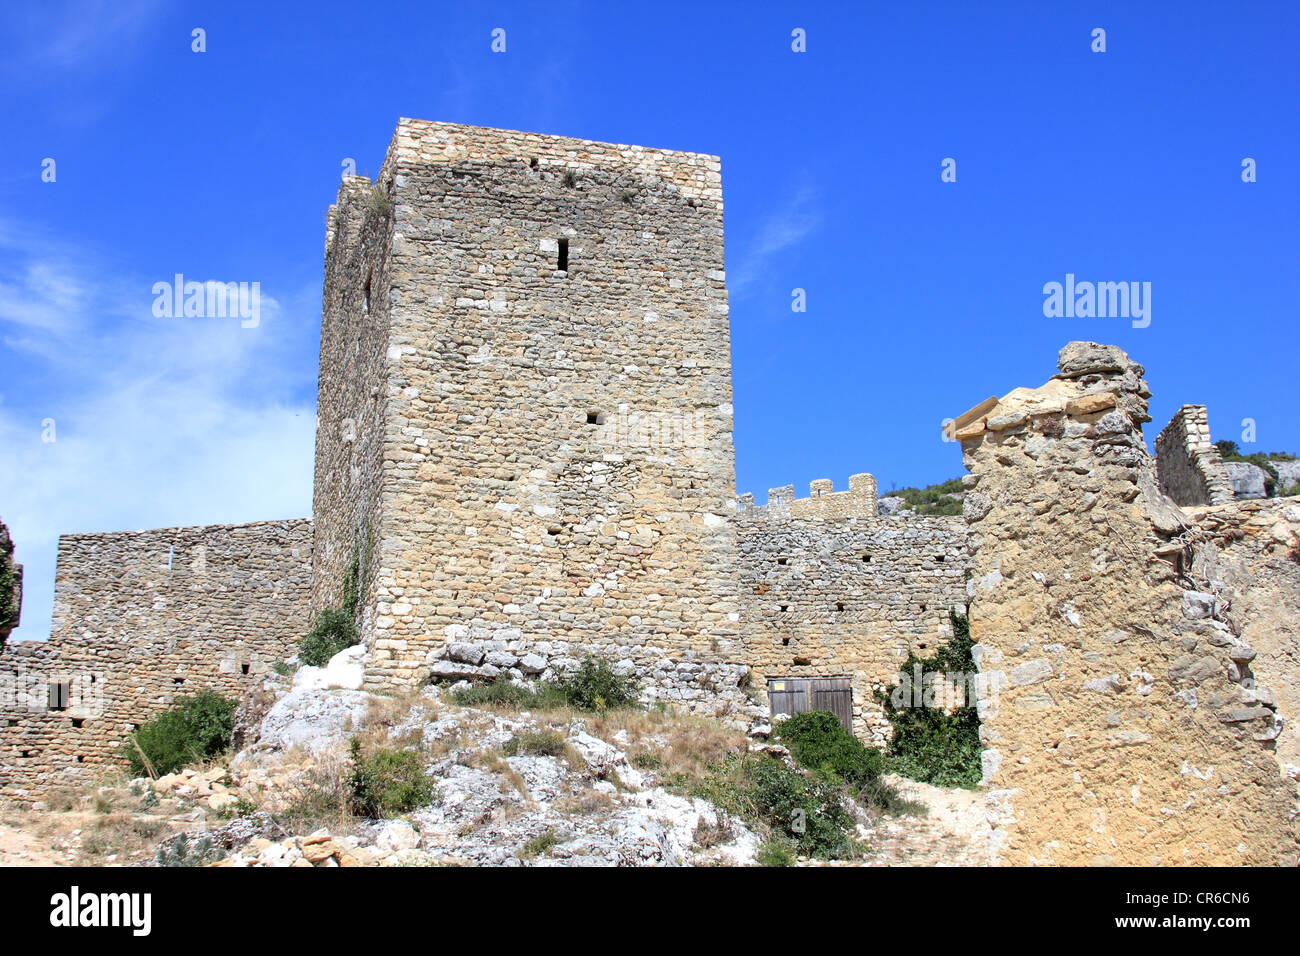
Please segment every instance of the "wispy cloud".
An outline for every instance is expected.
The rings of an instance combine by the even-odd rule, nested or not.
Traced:
[[[160,319],[152,316],[151,280],[168,277],[117,276],[102,267],[92,254],[35,239],[25,252],[9,244],[0,276],[0,442],[0,517],[9,525],[25,571],[23,622],[16,637],[43,638],[49,630],[57,536],[62,533],[273,519],[310,513],[314,433],[314,356],[311,351],[319,314],[315,289],[296,291],[283,303],[263,295],[262,322],[256,329],[242,329],[238,319]],[[50,419],[56,441],[42,441]]]
[[[738,265],[728,270],[728,287],[733,296],[742,296],[753,289],[757,282],[766,274],[773,259],[781,252],[795,245],[814,233],[821,223],[821,216],[817,203],[816,190],[805,184],[794,190],[782,205],[768,214],[754,234],[754,238],[737,255]]]
[[[24,78],[30,82],[48,81],[51,70],[64,71],[96,68],[106,64],[120,65],[124,55],[150,23],[161,4],[156,0],[53,0],[37,4],[8,4],[0,20],[0,45],[16,53],[4,60],[3,71],[11,81]]]

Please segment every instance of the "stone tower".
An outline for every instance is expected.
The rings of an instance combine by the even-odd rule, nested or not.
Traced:
[[[734,485],[729,341],[719,161],[716,157],[402,118],[376,181],[347,176],[328,215],[315,466],[313,607],[338,606],[350,565],[359,571],[358,627],[368,648],[367,685],[399,687],[464,666],[535,674],[595,652],[636,670],[653,694],[690,700],[683,688],[738,678],[736,539],[730,515]]]

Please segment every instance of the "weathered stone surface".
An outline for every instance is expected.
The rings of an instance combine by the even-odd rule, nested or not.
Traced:
[[[1262,468],[1250,463],[1229,461],[1224,464],[1230,486],[1235,497],[1239,499],[1258,499],[1267,497],[1266,482],[1266,475]]]
[[[1266,705],[1250,706],[1250,672],[1266,655],[1246,661],[1247,642],[1234,635],[1231,621],[1248,608],[1239,595],[1217,597],[1230,575],[1212,556],[1213,530],[1162,497],[1141,434],[1149,396],[1140,367],[1116,348],[1074,342],[1061,352],[1060,373],[1050,390],[1017,389],[999,401],[998,415],[1029,417],[1018,431],[992,429],[963,443],[963,456],[987,505],[972,516],[971,635],[981,649],[976,663],[988,683],[978,702],[982,741],[995,746],[1000,758],[984,760],[985,786],[999,788],[991,840],[1001,863],[1074,864],[1105,858],[1116,864],[1285,863],[1296,859],[1296,827],[1288,815],[1295,799],[1264,739],[1280,733]],[[1225,541],[1260,542],[1261,536],[1225,528]],[[1099,407],[1090,395],[1114,393],[1114,406]],[[1260,608],[1278,600],[1272,589],[1258,592]],[[1178,548],[1163,548],[1173,534],[1184,536]],[[1249,823],[1225,828],[1226,814]],[[1230,622],[1212,618],[1221,603]]]
[[[311,522],[295,520],[115,533],[66,535],[60,538],[50,641],[11,641],[0,652],[0,669],[24,688],[16,701],[6,701],[0,726],[0,790],[28,790],[65,773],[91,772],[119,762],[128,734],[174,700],[207,687],[239,700],[261,687],[277,663],[294,656],[297,641],[309,627],[308,606],[312,549]],[[66,685],[67,710],[52,710],[50,686]]]

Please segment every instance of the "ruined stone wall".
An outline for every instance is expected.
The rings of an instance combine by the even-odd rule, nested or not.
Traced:
[[[310,521],[296,520],[61,537],[59,542],[52,631],[49,641],[10,643],[0,654],[0,791],[11,794],[28,791],[64,771],[98,767],[118,761],[128,733],[174,699],[208,686],[235,698],[252,688],[276,662],[290,657],[307,624],[312,542]],[[67,710],[50,711],[49,684],[67,682],[70,693]]]
[[[1256,655],[1190,569],[1197,561],[1184,515],[1155,488],[1155,469],[1141,438],[1148,395],[1141,368],[1115,347],[1073,342],[1060,353],[1060,375],[1040,389],[1018,389],[957,431],[967,467],[965,509],[971,527],[975,594],[969,617],[980,675],[981,737],[994,853],[1005,864],[1291,864],[1297,856],[1293,787],[1282,777],[1276,755],[1277,713],[1263,704],[1244,663]]]
[[[1233,500],[1233,491],[1222,459],[1210,439],[1206,408],[1200,405],[1183,405],[1157,437],[1154,444],[1160,490],[1178,505],[1185,506],[1228,503]]]
[[[548,673],[589,651],[604,654],[645,675],[679,674],[670,691],[697,690],[702,701],[717,680],[735,687],[740,675],[735,533],[729,514],[734,488],[729,344],[719,163],[715,157],[402,119],[377,182],[392,195],[392,244],[382,265],[390,319],[384,376],[384,455],[368,680],[374,686],[402,686],[462,665],[445,657],[452,642],[471,642],[504,662],[534,654]]]
[[[1186,535],[1196,543],[1197,575],[1216,589],[1223,617],[1255,656],[1238,664],[1250,669],[1262,702],[1273,707],[1284,721],[1276,740],[1277,755],[1286,776],[1300,780],[1300,503],[1293,499],[1246,501],[1228,505],[1188,509],[1188,519],[1194,530]]]
[[[813,481],[809,499],[795,498],[792,485],[769,491],[768,505],[755,507],[751,495],[740,496],[737,523],[745,658],[753,668],[753,687],[764,694],[769,677],[850,676],[852,688],[855,732],[870,744],[884,745],[891,729],[874,694],[898,682],[898,671],[911,650],[924,657],[951,638],[950,611],[965,612],[968,559],[965,520],[959,517],[901,515],[881,518],[876,512],[875,482],[869,474],[851,477],[849,492],[832,492],[830,480]]]

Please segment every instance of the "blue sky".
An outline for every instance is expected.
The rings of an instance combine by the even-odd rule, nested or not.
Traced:
[[[1256,450],[1300,450],[1294,407],[1296,305],[1300,302],[1299,6],[1285,3],[597,3],[312,3],[310,16],[264,3],[169,4],[122,1],[6,5],[0,34],[0,507],[28,571],[22,638],[48,632],[57,534],[298,516],[310,512],[323,220],[345,158],[374,173],[399,115],[714,153],[722,157],[732,329],[738,488],[762,499],[769,487],[874,472],[883,488],[934,482],[962,473],[957,446],[940,441],[939,423],[988,396],[1049,378],[1059,346],[1078,337],[1119,344],[1145,365],[1154,395],[1148,440],[1183,402],[1208,404],[1213,437],[1240,439],[1243,418],[1256,421]],[[155,319],[151,286],[179,272],[194,280],[260,281],[264,306],[257,329],[229,319]],[[1044,318],[1042,286],[1069,272],[1082,280],[1151,282],[1151,325],[1140,330],[1123,318]],[[506,53],[491,53],[491,30],[506,29]],[[940,182],[941,161],[956,159],[957,182]],[[1243,158],[1257,161],[1258,182],[1241,182]],[[807,53],[791,51],[792,29],[806,30]],[[806,290],[807,312],[791,312],[792,289]],[[206,30],[206,53],[191,52],[193,28]],[[1090,51],[1096,27],[1106,29],[1106,53]],[[40,178],[46,157],[56,160],[54,183]]]

